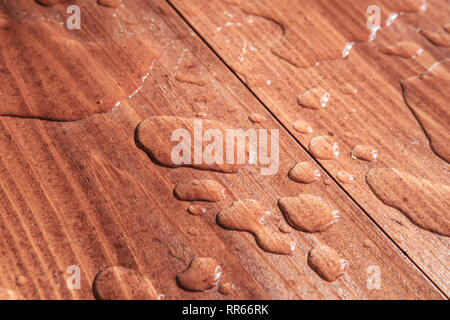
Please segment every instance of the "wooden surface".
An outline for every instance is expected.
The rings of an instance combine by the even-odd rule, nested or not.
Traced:
[[[448,162],[434,153],[423,130],[439,122],[436,139],[448,148],[448,123],[437,109],[430,117],[413,99],[406,105],[402,89],[406,79],[422,74],[435,63],[450,56],[447,48],[434,45],[416,29],[440,30],[449,18],[445,1],[429,1],[426,13],[415,12],[407,0],[399,9],[380,2],[383,14],[395,10],[409,10],[389,27],[381,29],[372,43],[360,38],[365,24],[364,5],[349,11],[350,1],[333,6],[335,21],[328,23],[329,17],[313,18],[332,1],[302,6],[302,2],[241,4],[237,1],[125,1],[116,9],[100,6],[94,1],[74,1],[82,9],[82,30],[68,30],[64,27],[66,4],[47,7],[25,0],[0,3],[0,97],[0,150],[0,298],[53,299],[134,298],[197,299],[444,299],[449,295],[448,238],[417,226],[397,209],[386,205],[376,197],[364,180],[370,168],[393,167],[441,186],[444,193],[450,182]],[[154,163],[137,140],[136,128],[142,120],[155,116],[197,117],[205,112],[205,119],[220,121],[235,128],[267,128],[280,130],[280,163],[277,175],[262,176],[259,169],[249,165],[233,174],[190,168],[169,168]],[[291,228],[287,236],[297,244],[291,255],[268,253],[259,247],[252,232],[230,230],[217,223],[215,216],[240,199],[258,199],[271,214],[265,225],[275,231],[285,220],[277,205],[279,199],[307,193],[321,198],[339,211],[342,219],[324,232],[308,233]],[[219,283],[234,283],[234,291],[228,295],[220,294],[217,286],[200,293],[187,290],[177,282],[177,275],[187,269],[194,257],[210,257],[223,268]],[[205,204],[207,211],[198,217],[186,212],[191,203],[174,198],[174,186],[193,179],[212,179],[226,187],[224,200]],[[334,282],[325,281],[308,264],[308,252],[321,244],[334,248],[350,264],[345,274]],[[330,134],[340,142],[341,155],[335,160],[320,160],[311,156],[307,147],[311,137]],[[425,52],[416,59],[404,59],[380,53],[379,47],[407,38],[420,44]],[[304,109],[297,104],[297,95],[318,86],[332,92],[330,103],[321,110]],[[309,161],[321,171],[321,179],[308,185],[295,182],[288,177],[289,170],[299,161]],[[350,158],[350,152],[356,144],[372,145],[379,151],[379,160],[371,163]],[[312,45],[307,57],[321,56],[320,65],[304,66],[310,61],[290,53],[298,51],[298,38]],[[69,289],[66,284],[68,266],[77,265],[81,268],[81,289]],[[368,289],[368,266],[378,266],[381,272],[381,289]],[[434,104],[448,114],[445,86],[435,86]],[[295,120],[307,120],[314,129],[313,134],[300,134],[291,128]],[[295,11],[313,22],[303,34],[300,22],[287,26]],[[344,185],[334,178],[342,169],[355,174],[356,182]],[[358,41],[346,60],[339,57],[345,42]],[[339,91],[346,82],[359,89],[357,94],[349,95]],[[267,120],[254,124],[248,118],[253,112],[263,115]],[[110,266],[130,268],[145,277],[145,283],[135,273]],[[273,44],[289,33],[275,52]],[[343,31],[334,26],[354,21]],[[416,118],[426,117],[423,129]],[[288,51],[291,61],[279,58]],[[135,289],[126,287],[146,283]]]

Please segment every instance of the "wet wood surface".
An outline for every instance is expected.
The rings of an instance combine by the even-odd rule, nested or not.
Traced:
[[[0,147],[0,298],[53,299],[134,298],[192,299],[445,299],[448,294],[448,241],[445,218],[432,219],[433,231],[419,227],[424,215],[410,215],[380,200],[365,181],[368,169],[395,168],[431,183],[430,192],[441,197],[437,207],[448,205],[449,168],[445,158],[447,132],[445,86],[428,84],[437,92],[428,100],[436,107],[431,114],[418,102],[422,93],[410,79],[426,72],[433,65],[448,58],[448,48],[433,44],[416,29],[446,32],[443,27],[449,18],[442,1],[429,1],[426,13],[407,2],[397,9],[380,3],[384,15],[392,10],[407,10],[388,28],[382,28],[373,42],[362,41],[366,16],[350,27],[323,45],[318,34],[294,31],[302,24],[284,25],[298,4],[283,3],[275,9],[271,3],[243,4],[237,1],[125,1],[115,9],[86,0],[75,1],[82,13],[81,30],[69,30],[65,27],[67,3],[47,6],[24,0],[0,3]],[[231,128],[278,129],[280,162],[276,175],[262,175],[259,166],[246,166],[235,172],[190,167],[168,167],[156,162],[151,153],[152,134],[145,141],[136,129],[143,120],[158,116],[171,125],[167,117],[218,121]],[[328,228],[312,233],[291,226],[277,205],[280,198],[312,195],[339,212],[341,219]],[[215,202],[181,201],[174,194],[175,186],[195,179],[215,180],[225,188],[222,198]],[[307,149],[312,136],[333,136],[340,144],[340,157],[321,161]],[[415,60],[380,53],[381,48],[406,37],[425,49]],[[317,110],[301,107],[296,100],[299,94],[318,86],[332,93],[326,107]],[[312,248],[323,248],[348,261],[348,267],[339,278],[317,269],[327,261]],[[320,178],[304,185],[289,178],[288,173],[297,162],[308,162],[321,173]],[[350,153],[355,145],[371,145],[379,151],[376,163],[351,158]],[[322,10],[319,4],[307,6],[303,15],[314,21],[309,30],[332,34],[326,15],[318,22],[309,15]],[[218,283],[197,281],[195,270],[207,271],[216,264],[222,268]],[[288,53],[298,50],[298,37],[307,43],[309,35],[314,45],[305,59]],[[80,267],[81,288],[68,288],[69,266]],[[288,241],[291,251],[275,252],[269,234]],[[292,128],[292,122],[305,119],[313,129],[312,134],[301,134]],[[358,21],[360,10],[339,11],[352,4],[346,2],[336,9],[344,24],[350,14]],[[369,286],[371,270],[380,270],[381,287],[377,290]],[[335,178],[339,170],[354,174],[354,182],[345,184]],[[339,57],[345,44],[341,40],[357,42],[346,59]],[[289,35],[274,53],[272,44],[289,29]],[[259,210],[265,213],[263,222],[246,221]],[[207,210],[197,215],[187,212],[190,205],[199,205]],[[359,89],[357,94],[342,94],[344,83]],[[315,54],[323,59],[318,65],[306,66]],[[257,204],[255,210],[238,209],[247,203]],[[445,67],[437,81],[448,79]],[[159,140],[158,133],[170,129],[149,131]],[[409,200],[421,208],[420,198]]]

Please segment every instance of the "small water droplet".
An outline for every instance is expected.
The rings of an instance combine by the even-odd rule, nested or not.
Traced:
[[[312,164],[308,162],[299,162],[291,168],[288,174],[289,178],[297,182],[304,183],[311,183],[318,180],[320,178],[321,174],[319,170]]]
[[[319,159],[325,159],[323,160],[337,158],[339,155],[339,146],[337,142],[330,136],[319,136],[311,139],[309,143],[309,150],[313,156]]]
[[[216,262],[213,258],[207,257],[194,257],[191,262],[187,269],[177,274],[176,278],[179,285],[182,288],[189,291],[205,291],[211,288],[216,285],[221,275],[221,268]]]
[[[330,99],[331,95],[323,89],[321,88],[313,88],[299,95],[298,94],[297,100],[298,104],[303,107],[311,109],[318,109],[321,107],[326,107],[327,104]]]
[[[424,36],[432,43],[437,46],[446,47],[450,47],[450,36],[448,33],[441,31],[433,31],[424,29],[420,29],[420,33]]]
[[[25,285],[27,281],[26,277],[25,277],[21,275],[19,275],[16,279],[16,285],[19,286],[23,286]]]
[[[249,115],[249,120],[254,123],[260,123],[266,121],[266,118],[262,115],[258,113],[253,113]]]
[[[221,200],[223,196],[222,191],[224,189],[221,184],[213,180],[204,179],[202,180],[193,180],[177,184],[174,189],[174,194],[177,199],[184,201],[206,201],[213,202]]]
[[[190,84],[197,85],[202,87],[206,85],[206,81],[199,76],[191,73],[178,73],[175,75],[175,79],[180,82]]]
[[[376,161],[378,157],[378,152],[374,147],[367,145],[359,145],[355,146],[351,153],[351,157],[354,159],[358,159],[368,161]]]
[[[308,265],[321,277],[325,280],[331,282],[336,280],[343,275],[348,267],[349,263],[347,260],[341,258],[340,254],[334,249],[325,245],[321,245],[314,248],[309,252],[308,257]]]
[[[206,211],[207,211],[205,207],[198,205],[192,205],[188,207],[187,211],[192,215],[200,215],[206,213]]]
[[[390,55],[394,55],[399,56],[406,59],[413,58],[420,56],[423,52],[423,48],[419,45],[415,43],[407,41],[401,41],[391,46],[387,46],[380,48],[380,52]]]
[[[157,299],[158,295],[150,280],[142,275],[137,271],[119,266],[112,266],[98,272],[93,283],[93,293],[96,299],[103,300],[126,300],[130,299],[135,300],[153,300]]]
[[[330,205],[321,198],[313,195],[302,194],[296,197],[288,197],[279,199],[278,204],[285,217],[287,222],[293,227],[298,230],[311,233],[324,231],[330,228],[334,224],[339,221],[340,218],[337,210],[333,210]]]
[[[122,2],[122,0],[97,0],[97,3],[103,6],[113,8],[117,8]]]
[[[354,181],[355,180],[354,175],[349,173],[345,171],[339,171],[337,174],[337,179],[342,183],[350,183]]]
[[[306,134],[314,132],[313,131],[313,130],[309,123],[305,121],[301,120],[297,120],[299,121],[296,121],[292,124],[294,129],[295,130],[300,133]]]

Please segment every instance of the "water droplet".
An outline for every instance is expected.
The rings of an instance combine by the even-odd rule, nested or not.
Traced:
[[[103,300],[157,300],[158,294],[150,280],[142,275],[137,271],[119,266],[112,266],[98,272],[93,282],[93,293],[96,299]]]
[[[292,124],[294,129],[295,130],[300,133],[306,134],[308,133],[312,133],[313,131],[313,130],[309,123],[305,121],[301,120],[297,120],[299,121],[296,121]]]
[[[448,23],[443,26],[445,27],[443,27],[446,32],[450,33],[450,23]]]
[[[378,157],[378,152],[374,147],[366,145],[359,145],[355,146],[351,153],[351,157],[354,159],[358,159],[368,161],[376,161]]]
[[[304,183],[311,183],[318,180],[320,178],[321,174],[319,169],[318,169],[312,164],[308,162],[300,162],[295,165],[295,166],[291,168],[288,174],[289,178],[297,182]]]
[[[213,258],[207,257],[196,257],[192,259],[192,260],[188,268],[180,273],[176,276],[178,284],[184,289],[190,291],[205,291],[211,288],[216,285],[221,275],[222,271],[220,266],[216,262]]]
[[[285,217],[287,222],[294,228],[302,231],[311,233],[324,231],[328,229],[340,219],[337,210],[333,210],[330,205],[321,198],[313,195],[302,194],[296,197],[288,197],[279,199],[278,204]]]
[[[414,58],[422,54],[423,50],[421,46],[415,43],[407,41],[401,41],[391,46],[387,46],[380,48],[380,52],[390,55],[394,55],[399,56],[406,59],[413,58]]]
[[[184,201],[208,201],[213,202],[221,200],[223,196],[223,186],[219,183],[213,180],[204,179],[202,180],[193,180],[177,184],[174,189],[174,194],[177,199]]]
[[[297,97],[297,101],[300,106],[311,109],[318,109],[321,107],[326,107],[327,104],[331,96],[328,92],[321,88],[313,88],[301,94]]]
[[[354,181],[355,180],[354,175],[349,173],[345,171],[339,171],[337,174],[337,179],[342,183],[350,183]]]
[[[357,93],[359,91],[354,86],[348,83],[342,84],[339,88],[341,92],[347,95],[352,95]]]
[[[419,122],[430,141],[431,147],[434,152],[448,162],[450,162],[450,150],[448,142],[450,138],[450,110],[448,107],[448,89],[450,85],[450,58],[436,63],[425,72],[417,76],[402,81],[404,99],[407,104]]]
[[[355,44],[355,42],[348,42],[350,43],[346,43],[342,52],[342,58],[344,58],[344,59],[348,57],[350,53],[351,50]]]
[[[399,210],[415,224],[430,231],[446,236],[450,236],[450,187],[446,185],[438,184],[425,179],[419,178],[393,168],[376,168],[369,170],[366,176],[366,181],[373,192],[383,203]]]
[[[258,113],[253,113],[249,115],[249,120],[254,123],[260,123],[266,121],[266,118],[262,115]]]
[[[321,245],[314,248],[309,252],[308,257],[308,265],[321,277],[325,280],[331,282],[336,280],[343,275],[348,267],[349,262],[341,258],[340,254],[334,249],[325,245]]]
[[[113,8],[117,8],[122,2],[122,0],[98,0],[97,3],[103,6]]]
[[[264,215],[266,210],[261,202],[255,200],[247,199],[233,202],[233,204],[228,208],[218,213],[217,218],[217,223],[224,228],[234,230],[250,232],[255,238],[256,242],[261,249],[268,252],[282,254],[292,254],[290,245],[291,239],[284,234],[272,232],[267,226],[260,223],[259,220]]]
[[[235,286],[235,285],[229,282],[224,282],[226,283],[220,283],[218,290],[219,292],[220,293],[224,295],[229,295],[234,292]]]
[[[192,205],[188,207],[187,211],[192,215],[200,215],[206,213],[206,211],[207,211],[205,207],[198,205]]]
[[[313,156],[319,159],[325,159],[323,160],[337,158],[339,155],[339,146],[337,142],[330,136],[319,136],[311,139],[309,143],[309,150]]]
[[[447,33],[440,31],[436,31],[436,32],[429,30],[421,29],[421,34],[425,36],[430,42],[437,46],[446,47],[450,47],[450,35]]]
[[[169,167],[191,167],[206,170],[210,170],[228,173],[236,173],[240,168],[249,163],[249,144],[245,143],[244,150],[240,150],[239,143],[234,143],[234,146],[228,147],[226,143],[227,131],[230,127],[218,121],[166,116],[158,116],[148,118],[139,123],[135,134],[138,146],[148,153],[151,160],[158,164]],[[244,130],[238,131],[234,130],[235,134],[234,142],[241,140],[246,141],[246,135]],[[238,155],[243,154],[243,161],[239,161]],[[207,139],[207,132],[212,133]],[[230,162],[228,156],[233,157]]]
[[[291,231],[290,227],[286,224],[285,223],[281,223],[279,227],[279,230],[283,233],[290,233]]]

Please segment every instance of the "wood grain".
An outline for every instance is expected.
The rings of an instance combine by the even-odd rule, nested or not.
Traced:
[[[138,272],[147,279],[152,296],[163,294],[168,299],[441,299],[444,295],[346,194],[322,169],[323,179],[315,183],[302,185],[289,179],[287,173],[299,161],[314,161],[235,76],[186,25],[174,10],[164,1],[124,1],[124,6],[116,10],[99,6],[93,1],[78,1],[86,23],[80,31],[69,32],[58,27],[53,18],[65,16],[65,5],[47,7],[21,0],[3,2],[1,8],[4,16],[37,31],[32,34],[38,38],[26,44],[33,50],[41,48],[38,58],[49,70],[35,75],[42,77],[40,90],[25,71],[28,66],[41,66],[33,56],[22,55],[12,64],[23,43],[19,40],[10,48],[1,35],[2,72],[8,75],[13,92],[1,91],[4,114],[0,120],[0,245],[0,284],[2,296],[32,299],[93,299],[92,284],[96,275],[110,266],[121,266]],[[274,128],[280,130],[280,165],[277,175],[263,177],[256,168],[249,166],[234,174],[195,170],[191,168],[168,168],[155,164],[135,143],[135,129],[142,120],[155,115],[193,117],[203,111],[207,119],[218,120],[237,128]],[[312,194],[323,198],[341,212],[342,220],[325,232],[309,234],[294,230],[287,235],[298,244],[291,257],[267,253],[259,248],[250,234],[226,230],[216,224],[216,214],[231,205],[233,200],[252,199],[260,200],[273,215],[266,223],[274,230],[284,220],[276,205],[279,198],[296,196],[300,193]],[[197,256],[211,257],[223,267],[222,281],[236,284],[232,295],[223,296],[214,288],[204,292],[191,292],[178,287],[176,277]],[[201,216],[189,215],[186,210],[191,203],[176,200],[173,195],[174,186],[193,179],[213,179],[227,188],[225,200],[207,205],[207,212]],[[327,245],[335,249],[351,263],[344,276],[332,283],[323,280],[307,264],[308,251],[319,245]],[[42,49],[47,35],[43,30],[77,41],[80,49],[55,58],[51,51]],[[71,290],[66,286],[67,268],[77,264],[81,269],[81,288]],[[367,268],[374,265],[381,269],[382,289],[370,290],[367,286]],[[257,124],[250,122],[247,116],[254,112],[262,114],[268,120]],[[129,288],[124,287],[121,294],[115,286],[108,296],[130,297]],[[72,59],[83,63],[75,68],[80,77],[68,76]],[[88,101],[103,100],[110,110],[93,108]],[[446,243],[443,239],[431,237],[430,245]],[[176,77],[188,73],[194,81],[185,81],[186,77]],[[60,43],[48,41],[64,48],[66,39]],[[73,94],[87,97],[73,101]],[[49,121],[37,118],[78,121]],[[434,263],[433,268],[442,268],[442,264]],[[62,107],[49,108],[51,102]],[[92,68],[104,74],[91,73]],[[40,24],[49,24],[40,30]]]
[[[449,165],[433,152],[421,124],[405,103],[400,82],[423,73],[436,63],[449,57],[449,48],[432,44],[419,30],[429,30],[446,33],[443,28],[450,18],[447,1],[427,1],[426,11],[420,10],[421,1],[390,2],[370,0],[370,4],[379,6],[382,14],[381,27],[374,41],[368,42],[370,31],[365,27],[367,2],[327,1],[284,1],[275,3],[270,1],[241,1],[235,5],[225,1],[170,1],[222,59],[246,84],[306,150],[313,136],[331,135],[340,143],[339,159],[319,161],[334,178],[341,171],[351,172],[356,178],[356,183],[340,185],[381,227],[432,280],[448,295],[449,289],[448,251],[450,246],[448,238],[419,228],[397,210],[383,204],[373,193],[364,181],[369,168],[380,167],[396,168],[438,184],[450,185]],[[426,101],[419,110],[412,105],[413,111],[426,119],[425,132],[431,128],[431,142],[438,143],[444,155],[448,152],[448,91],[445,84],[447,80],[442,80],[442,84],[433,86],[433,93],[423,86],[409,93],[416,101]],[[330,93],[331,98],[326,107],[315,110],[299,106],[296,96],[314,88],[321,88]],[[423,49],[423,53],[412,59],[382,52],[386,46],[392,46],[401,41],[412,43]],[[359,144],[374,146],[378,150],[379,158],[377,162],[369,162],[352,159],[349,152]],[[307,121],[315,131],[310,134],[302,134],[293,129],[293,123],[298,120]],[[356,42],[345,60],[340,53],[346,42]],[[399,17],[389,26],[385,25],[389,12],[396,10]]]

